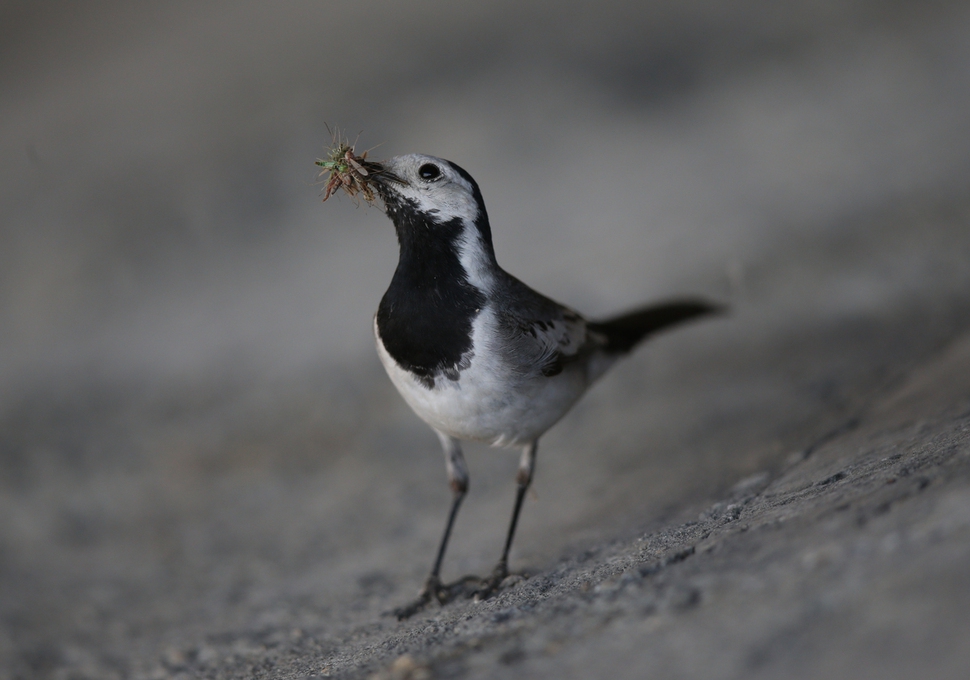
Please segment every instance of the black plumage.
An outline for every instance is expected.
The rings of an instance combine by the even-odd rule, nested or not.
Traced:
[[[414,210],[413,205],[389,211],[394,222],[400,245],[399,263],[377,312],[377,332],[389,354],[404,368],[432,387],[440,374],[454,380],[470,360],[472,322],[486,302],[482,292],[469,285],[458,256],[456,243],[464,226],[457,218],[444,224],[430,224],[428,217]]]

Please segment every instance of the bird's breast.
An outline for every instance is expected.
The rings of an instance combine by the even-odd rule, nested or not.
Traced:
[[[459,259],[456,242],[461,229],[458,224],[449,231],[443,227],[436,239],[422,241],[420,249],[411,243],[412,236],[402,235],[402,252],[398,266],[376,314],[376,332],[386,353],[400,366],[431,386],[440,374],[453,375],[467,367],[469,353],[472,349],[473,323],[485,305],[486,297],[480,289],[470,283]]]
[[[441,370],[431,376],[399,362],[389,349],[378,320],[374,319],[379,357],[392,381],[412,409],[434,429],[457,438],[483,441],[496,446],[520,445],[533,441],[559,419],[581,395],[586,387],[585,370],[567,370],[554,377],[523,373],[520,368],[510,364],[500,346],[494,312],[486,306],[482,308],[471,324],[470,343],[455,371]]]

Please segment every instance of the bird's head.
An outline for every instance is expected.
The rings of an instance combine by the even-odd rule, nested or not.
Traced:
[[[459,219],[467,223],[474,223],[485,216],[485,206],[477,183],[466,171],[452,162],[436,157],[418,154],[410,154],[393,157],[380,163],[383,170],[374,176],[374,183],[384,203],[387,214],[393,220],[398,213],[408,213],[410,217],[420,216],[430,222],[441,224]]]
[[[439,245],[457,252],[467,272],[484,271],[495,264],[488,218],[480,189],[469,173],[450,161],[427,155],[409,154],[391,158],[378,164],[381,169],[372,175],[371,180],[383,201],[386,214],[394,223],[402,248],[402,257]]]

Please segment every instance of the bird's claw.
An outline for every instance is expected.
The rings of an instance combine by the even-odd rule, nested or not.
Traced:
[[[427,579],[416,600],[403,606],[394,609],[391,613],[399,620],[405,620],[423,610],[434,600],[443,606],[457,599],[473,599],[476,603],[485,600],[499,592],[511,576],[520,579],[528,577],[524,574],[509,574],[507,567],[500,563],[487,578],[470,575],[448,584],[442,583],[438,577],[432,576]]]
[[[420,611],[424,609],[431,600],[431,593],[423,590],[417,599],[412,602],[392,610],[391,614],[396,617],[399,621],[409,618]]]
[[[445,584],[436,576],[430,576],[425,583],[416,600],[408,604],[393,610],[392,614],[399,620],[404,620],[423,610],[433,600],[437,601],[440,605],[444,605],[463,595],[470,598],[474,596],[476,589],[472,588],[470,584],[482,582],[479,577],[467,576],[450,584]]]
[[[490,576],[484,579],[480,579],[481,584],[472,594],[474,601],[479,602],[488,599],[499,591],[503,582],[509,574],[506,562],[500,562],[495,568]]]
[[[441,603],[441,595],[442,585],[440,580],[437,576],[433,575],[428,577],[424,585],[418,595],[417,599],[403,606],[395,608],[391,612],[399,621],[409,618],[423,609],[431,602],[432,598],[436,599]]]

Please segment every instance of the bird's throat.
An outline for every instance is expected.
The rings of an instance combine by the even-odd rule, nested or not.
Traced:
[[[427,384],[432,385],[439,376],[456,377],[467,364],[473,351],[472,324],[486,302],[483,292],[471,284],[460,257],[460,246],[465,224],[460,220],[437,223],[403,210],[388,214],[394,222],[400,244],[400,259],[390,285],[381,301],[377,315],[377,332],[386,350],[397,363]]]

